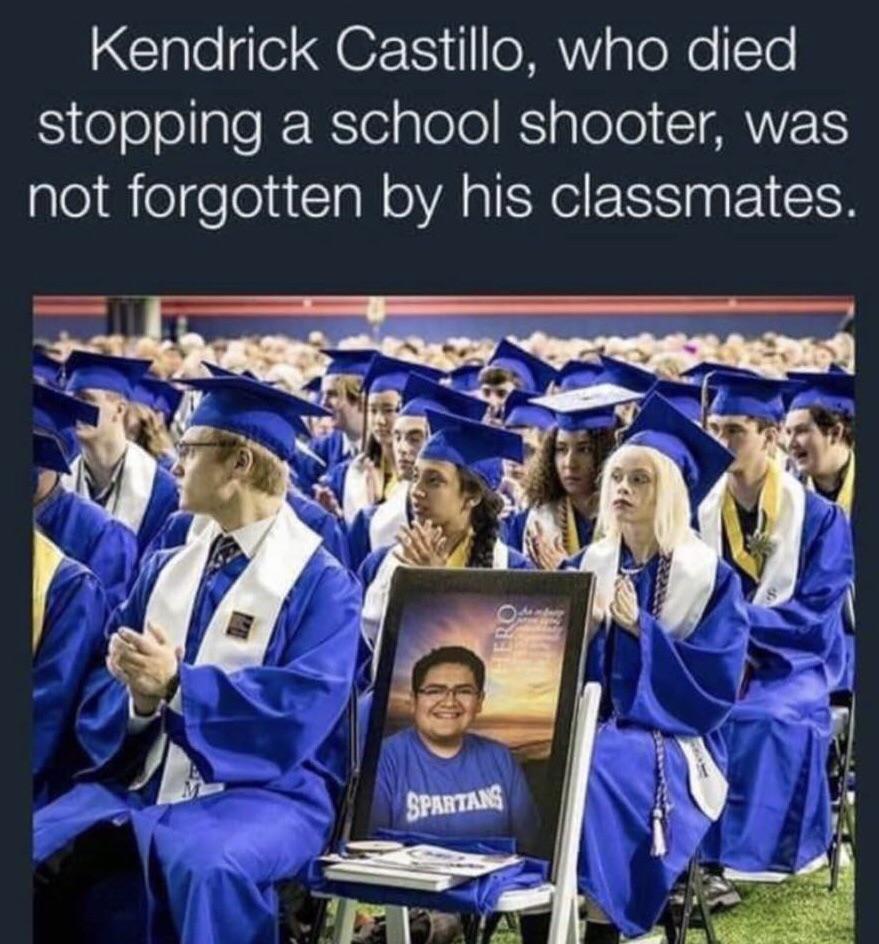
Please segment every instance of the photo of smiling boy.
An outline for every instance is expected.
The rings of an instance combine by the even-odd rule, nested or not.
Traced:
[[[462,646],[445,646],[431,650],[413,665],[409,701],[412,724],[384,740],[380,753],[370,825],[372,832],[380,829],[458,838],[515,837],[519,848],[532,846],[539,829],[539,814],[521,768],[506,745],[468,731],[482,709],[485,696],[485,663],[471,650]]]

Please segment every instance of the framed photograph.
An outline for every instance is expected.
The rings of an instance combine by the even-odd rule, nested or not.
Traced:
[[[586,573],[399,568],[394,576],[384,625],[365,748],[354,803],[351,839],[359,840],[399,834],[455,839],[502,837],[515,840],[518,853],[552,861],[569,755],[569,741],[578,693],[582,689],[587,617],[592,603],[592,577]]]

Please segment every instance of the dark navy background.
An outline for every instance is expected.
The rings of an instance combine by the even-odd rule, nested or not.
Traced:
[[[32,2],[6,9],[4,27],[4,327],[5,357],[2,378],[8,442],[0,491],[4,499],[6,640],[0,708],[4,719],[3,854],[8,866],[0,889],[5,940],[28,941],[29,665],[29,387],[30,299],[33,294],[297,293],[358,294],[639,294],[854,294],[858,298],[860,473],[858,497],[861,637],[860,670],[858,909],[860,940],[877,940],[877,902],[869,894],[877,879],[876,751],[879,708],[870,670],[879,663],[874,627],[876,541],[870,524],[879,519],[872,485],[875,384],[875,190],[875,42],[862,6],[852,3],[698,3],[438,4],[229,3],[156,3],[134,6],[83,2],[57,7]],[[219,233],[207,233],[190,222],[133,224],[125,220],[37,223],[26,220],[28,182],[36,180],[89,180],[100,170],[118,182],[139,169],[164,180],[261,177],[270,172],[371,182],[384,170],[403,177],[453,185],[462,169],[487,178],[501,166],[507,178],[549,182],[590,171],[601,180],[763,179],[773,171],[786,180],[839,182],[859,217],[829,222],[575,223],[552,219],[545,210],[524,222],[463,222],[446,206],[428,231],[382,221],[236,223]],[[848,109],[853,142],[846,148],[760,150],[734,144],[731,133],[722,154],[692,149],[466,149],[272,148],[249,160],[201,150],[122,160],[92,150],[40,148],[35,141],[35,114],[75,98],[83,105],[181,107],[193,96],[203,105],[261,106],[270,116],[301,106],[319,115],[337,107],[378,104],[396,96],[415,106],[469,107],[500,95],[511,109],[540,106],[552,95],[573,106],[663,105],[714,108],[723,113],[773,106]],[[107,27],[124,22],[153,33],[203,32],[218,24],[283,31],[291,22],[329,37],[345,24],[362,21],[387,32],[429,33],[443,26],[484,22],[525,39],[540,68],[536,76],[350,74],[329,66],[319,75],[184,75],[88,73],[89,27],[95,21]],[[554,37],[599,29],[607,23],[636,34],[693,35],[719,22],[767,36],[798,24],[800,71],[790,74],[695,75],[681,67],[660,74],[564,75],[555,61]]]

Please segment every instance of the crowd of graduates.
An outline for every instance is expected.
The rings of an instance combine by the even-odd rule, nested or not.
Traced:
[[[756,879],[795,874],[823,863],[833,828],[827,771],[832,701],[853,690],[854,344],[848,332],[817,340],[776,335],[556,339],[538,333],[518,342],[349,338],[332,349],[321,335],[207,341],[193,333],[172,341],[112,336],[40,344],[33,349],[34,553],[33,595],[35,940],[275,942],[279,882],[305,878],[330,839],[347,783],[351,698],[369,692],[394,572],[400,567],[580,570],[596,577],[585,674],[604,688],[578,869],[589,944],[636,936],[653,926],[697,849],[716,899],[735,899],[729,876]],[[476,841],[488,827],[484,810],[477,818],[457,813],[453,829]],[[526,942],[545,940],[546,924],[536,917],[521,923]]]

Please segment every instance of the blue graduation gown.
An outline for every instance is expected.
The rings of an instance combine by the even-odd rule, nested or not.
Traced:
[[[529,509],[525,509],[505,519],[502,536],[505,543],[519,551],[525,553],[524,541],[525,531],[528,519]],[[593,532],[593,521],[583,517],[574,509],[575,524],[581,549],[585,549],[592,540]]]
[[[35,522],[39,529],[68,556],[86,566],[100,581],[106,595],[108,606],[112,609],[124,600],[133,582],[138,556],[137,540],[133,532],[121,522],[115,519],[99,505],[75,493],[59,487],[35,508]]]
[[[312,487],[327,470],[326,464],[314,456],[310,455],[300,448],[295,448],[290,461],[291,474],[297,487],[307,495],[312,494]]]
[[[76,731],[94,766],[84,782],[39,812],[35,820],[34,859],[39,863],[100,821],[133,830],[144,872],[136,892],[145,897],[150,919],[148,941],[165,943],[160,929],[169,922],[179,940],[201,944],[275,944],[277,931],[276,882],[298,874],[326,845],[335,817],[335,806],[347,776],[347,707],[351,690],[361,599],[355,579],[322,548],[317,548],[282,605],[262,665],[227,673],[214,665],[191,665],[215,608],[248,563],[242,554],[202,580],[195,601],[180,672],[181,712],[166,707],[163,720],[170,739],[185,750],[206,780],[227,783],[224,791],[173,804],[154,805],[161,775],[158,771],[139,792],[125,788],[161,722],[155,720],[142,734],[127,736],[128,692],[103,669],[91,676]],[[123,625],[141,630],[150,592],[173,552],[158,552],[147,560],[127,602],[110,618],[108,633]]]
[[[349,566],[348,549],[341,527],[337,519],[318,504],[291,490],[287,492],[287,502],[300,520],[321,537],[325,548],[335,559],[345,566]],[[156,535],[144,555],[144,559],[155,551],[179,546],[186,543],[193,516],[190,512],[178,511],[170,516]]]
[[[734,703],[746,652],[747,622],[738,578],[723,561],[718,561],[714,589],[699,624],[683,641],[676,640],[651,613],[658,563],[656,558],[633,579],[639,605],[640,637],[636,637],[612,623],[610,631],[603,627],[592,640],[587,655],[586,678],[603,684],[602,710],[591,767],[578,870],[580,890],[591,896],[626,937],[641,935],[655,925],[674,883],[683,872],[711,823],[690,796],[685,758],[674,736],[701,736],[720,770],[726,770],[725,749],[720,730]],[[651,856],[652,820],[657,780],[657,755],[652,734],[654,728],[664,736],[666,777],[672,806],[669,816],[668,851],[663,857]],[[623,546],[620,563],[631,566],[631,556]]]
[[[372,520],[380,505],[376,504],[360,510],[355,517],[348,529],[347,536],[348,549],[351,569],[356,572],[369,554],[378,548],[373,548],[370,532]],[[411,526],[412,518],[411,509],[407,501],[406,514],[407,521]]]
[[[807,491],[797,582],[790,601],[775,607],[746,604],[750,629],[749,660],[752,674],[743,698],[735,707],[724,730],[730,758],[730,795],[726,810],[709,835],[704,848],[705,857],[735,869],[750,872],[796,872],[826,853],[831,835],[830,797],[825,768],[831,730],[829,693],[839,679],[843,663],[842,603],[854,569],[849,527],[841,510]],[[738,571],[747,600],[757,587],[748,574]]]
[[[73,774],[85,765],[87,759],[78,747],[74,733],[74,723],[86,676],[93,667],[102,645],[104,628],[108,614],[104,590],[95,575],[75,560],[64,557],[52,578],[46,597],[42,635],[33,660],[33,738],[32,763],[34,808],[38,809],[71,787]]]
[[[325,435],[312,438],[309,444],[311,449],[326,465],[325,472],[329,472],[336,464],[353,456],[348,440],[340,430],[335,430]]]

